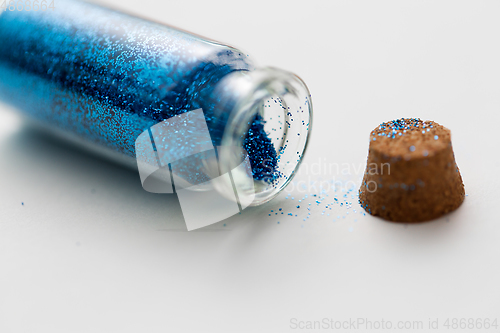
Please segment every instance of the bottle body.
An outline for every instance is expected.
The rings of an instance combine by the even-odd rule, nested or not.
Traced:
[[[267,121],[261,110],[249,110],[235,123],[236,114],[241,115],[242,101],[256,93],[255,68],[246,55],[236,49],[172,28],[133,17],[91,4],[75,1],[59,1],[57,10],[42,12],[5,12],[0,17],[0,98],[26,114],[82,140],[130,158],[135,158],[135,142],[139,135],[165,119],[199,108],[203,110],[214,146],[237,144],[255,152],[249,154],[256,181],[271,187],[278,163],[279,150],[266,134],[263,124]],[[265,150],[267,159],[256,155]]]

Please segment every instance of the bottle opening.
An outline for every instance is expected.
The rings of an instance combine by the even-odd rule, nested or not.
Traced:
[[[247,188],[249,195],[255,195],[252,205],[259,205],[270,200],[286,187],[296,173],[305,153],[311,129],[312,113],[312,101],[308,90],[304,82],[298,77],[291,73],[273,68],[264,68],[253,71],[244,71],[232,73],[225,85],[236,99],[223,136],[222,145],[235,146],[241,146],[249,153],[253,175],[242,173],[233,174],[234,182]],[[249,181],[250,176],[253,180]]]

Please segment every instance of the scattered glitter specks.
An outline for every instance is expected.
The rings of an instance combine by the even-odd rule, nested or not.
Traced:
[[[357,190],[358,187],[352,182],[345,182],[350,186],[339,185],[340,181],[331,180],[327,181],[322,180],[317,182],[311,181],[311,188],[312,192],[305,193],[300,193],[298,199],[303,205],[286,205],[279,208],[272,208],[271,212],[279,211],[282,215],[287,216],[286,220],[281,222],[293,222],[295,218],[302,223],[300,228],[310,226],[312,222],[323,222],[327,221],[332,222],[342,221],[341,225],[349,224],[357,221],[357,217],[366,215],[364,211],[352,206],[353,202],[357,205],[359,204],[359,196]],[[328,191],[323,188],[327,182],[332,184]],[[284,198],[286,200],[293,198],[289,192]],[[275,224],[277,219],[272,219]],[[302,206],[306,205],[306,211]],[[336,216],[332,220],[331,215]],[[316,184],[323,184],[317,187]],[[271,213],[267,216],[273,216]]]

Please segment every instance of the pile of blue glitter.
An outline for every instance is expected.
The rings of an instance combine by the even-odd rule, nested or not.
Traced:
[[[252,122],[248,131],[245,137],[243,147],[249,155],[254,179],[259,180],[264,180],[270,183],[274,182],[279,176],[279,172],[277,170],[277,160],[275,148],[264,129],[264,121],[260,115],[257,115]]]

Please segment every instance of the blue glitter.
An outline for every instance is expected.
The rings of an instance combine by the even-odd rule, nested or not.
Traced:
[[[276,152],[274,146],[264,130],[264,126],[265,122],[260,115],[257,115],[251,124],[244,141],[243,147],[245,148],[249,155],[254,178],[258,180],[262,180],[265,179],[272,182],[279,177],[279,172],[273,172],[269,173],[269,169],[275,170],[277,165]]]
[[[44,12],[6,12],[0,18],[0,76],[2,80],[2,97],[37,117],[92,141],[134,157],[135,138],[146,129],[162,120],[200,107],[199,95],[206,95],[216,82],[233,70],[251,68],[247,61],[232,51],[218,49],[176,30],[127,16],[85,3],[69,1],[59,1],[57,10]],[[184,44],[194,53],[205,52],[210,56],[194,61],[189,61],[186,51],[172,49]],[[154,47],[144,48],[144,41],[154,42]],[[223,65],[217,65],[209,58],[222,60]],[[13,88],[30,86],[30,93],[25,88],[18,91]],[[169,86],[176,88],[163,91],[159,88]],[[207,123],[213,122],[213,115],[208,115]],[[203,111],[211,111],[207,104]],[[216,137],[220,137],[221,133],[212,133]]]
[[[438,140],[439,136],[438,138],[438,135],[435,135],[434,138],[434,140]]]
[[[415,149],[415,145],[414,147],[413,145],[409,147],[409,149],[411,152],[415,151],[416,147]]]

